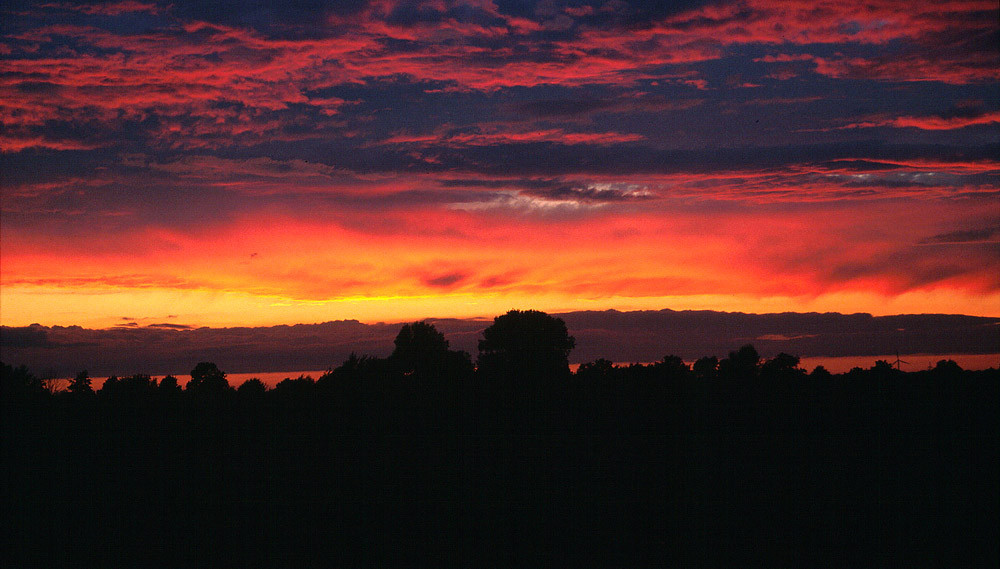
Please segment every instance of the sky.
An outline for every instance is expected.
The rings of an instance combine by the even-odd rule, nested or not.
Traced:
[[[346,319],[394,322],[430,317],[491,317],[515,308],[551,311],[685,309],[753,312],[940,313],[1000,317],[1000,10],[995,0],[833,2],[821,0],[680,1],[379,1],[12,2],[0,6],[0,286],[0,324],[82,325],[266,326]]]

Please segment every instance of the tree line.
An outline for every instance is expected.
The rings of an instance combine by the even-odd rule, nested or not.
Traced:
[[[500,316],[483,332],[476,361],[465,351],[451,350],[447,339],[431,324],[421,321],[403,325],[394,341],[394,349],[388,358],[352,355],[344,363],[315,379],[308,376],[284,379],[271,389],[256,377],[234,387],[214,362],[200,362],[193,368],[185,385],[171,374],[158,381],[146,374],[108,377],[95,392],[90,374],[84,369],[67,383],[64,396],[77,399],[96,394],[105,398],[151,397],[176,398],[183,392],[189,397],[212,399],[234,392],[243,397],[258,397],[271,390],[276,395],[351,391],[366,383],[396,384],[409,382],[409,387],[437,391],[466,387],[477,380],[490,383],[498,396],[523,400],[550,394],[554,390],[577,390],[611,382],[623,387],[642,381],[763,382],[773,388],[782,382],[799,380],[830,381],[835,376],[819,365],[810,372],[799,367],[799,357],[783,353],[764,360],[749,343],[729,353],[727,357],[705,356],[689,365],[676,355],[666,355],[659,363],[618,365],[604,358],[580,365],[575,373],[570,371],[568,356],[576,344],[562,320],[534,310],[514,310]],[[2,365],[2,390],[4,397],[17,399],[55,395],[52,380],[40,379],[24,366]],[[904,374],[886,361],[878,359],[870,369],[855,368],[836,377],[849,380],[882,379]],[[964,371],[952,360],[941,360],[929,373],[935,377],[958,378]]]

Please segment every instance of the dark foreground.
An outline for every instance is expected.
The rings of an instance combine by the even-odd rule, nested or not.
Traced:
[[[485,378],[465,372],[433,379],[354,367],[316,381],[287,382],[277,390],[247,389],[197,393],[148,384],[106,393],[15,393],[10,387],[17,370],[6,367],[3,419],[4,567],[315,567],[391,565],[587,565],[741,567],[998,567],[998,371],[970,372],[943,366],[927,372],[901,373],[884,366],[834,377],[762,368],[703,378],[667,363],[623,369],[594,364],[557,381]]]

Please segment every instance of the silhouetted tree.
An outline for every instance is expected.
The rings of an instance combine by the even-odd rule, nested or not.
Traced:
[[[57,393],[61,390],[62,379],[58,378],[50,377],[42,377],[41,380],[43,386],[47,393],[51,395],[55,395]]]
[[[696,378],[702,381],[716,379],[719,362],[718,358],[714,356],[706,356],[698,359],[694,364],[692,370]]]
[[[810,374],[811,379],[823,380],[827,380],[832,378],[832,374],[822,365],[817,365]]]
[[[439,374],[444,371],[449,351],[449,343],[441,333],[431,324],[424,322],[415,322],[403,326],[394,341],[394,350],[390,357],[390,361],[402,372],[406,374],[416,373],[418,375]]]
[[[655,369],[663,379],[674,381],[685,378],[691,370],[690,366],[684,362],[681,357],[674,355],[667,355],[659,362],[654,365]]]
[[[209,362],[199,362],[191,372],[191,379],[185,389],[190,393],[206,395],[219,394],[226,392],[230,387],[226,378],[226,374],[219,370],[215,363]]]
[[[306,401],[314,391],[315,383],[312,377],[301,375],[297,378],[286,378],[277,383],[272,391],[277,396],[288,398],[299,398]]]
[[[484,330],[482,339],[478,343],[479,353],[478,364],[481,372],[490,377],[515,376],[527,379],[555,379],[569,377],[568,355],[575,346],[575,339],[569,335],[564,321],[540,311],[530,310],[524,311],[512,310],[504,315],[495,318],[493,325]]]
[[[256,397],[264,394],[267,390],[267,386],[258,378],[251,378],[242,383],[237,389],[237,391],[241,396]]]
[[[956,377],[960,376],[963,370],[954,360],[947,359],[949,360],[939,360],[932,371],[935,375],[947,377]]]
[[[159,382],[159,389],[160,393],[166,396],[175,396],[181,392],[181,388],[177,380],[177,378],[172,375],[167,375]]]
[[[70,382],[67,389],[70,393],[77,395],[88,394],[92,394],[93,390],[91,384],[91,379],[86,369],[76,375]]]
[[[104,395],[114,392],[116,390],[120,380],[116,375],[111,375],[106,378],[98,392]]]
[[[765,361],[760,367],[760,372],[763,377],[771,379],[792,379],[805,376],[805,371],[799,368],[800,358],[784,353],[780,353],[774,357]]]
[[[891,376],[895,370],[892,364],[884,360],[877,360],[871,369],[872,376],[883,378]]]
[[[317,387],[325,391],[330,391],[336,397],[351,397],[357,395],[362,379],[367,357],[358,355],[352,352],[344,363],[334,369],[323,374],[316,382]]]
[[[29,371],[27,367],[23,365],[16,367],[0,363],[0,392],[5,400],[16,399],[26,397],[39,397],[46,394],[45,388],[43,382]]]
[[[728,379],[749,380],[757,377],[760,363],[760,357],[758,351],[750,344],[742,346],[738,351],[730,352],[728,357],[719,362],[718,371],[720,376]]]
[[[122,377],[110,376],[104,383],[99,393],[103,396],[115,399],[123,399],[133,401],[148,399],[155,395],[157,388],[157,383],[149,375],[143,374],[134,374],[134,375]]]
[[[578,378],[590,381],[607,379],[611,378],[616,368],[612,362],[605,358],[599,358],[593,362],[589,362],[581,364],[576,373]]]

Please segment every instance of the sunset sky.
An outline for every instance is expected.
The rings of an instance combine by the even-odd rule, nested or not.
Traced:
[[[736,2],[510,1],[379,1],[27,2],[12,0],[0,7],[0,181],[2,185],[0,321],[6,326],[51,325],[115,326],[124,322],[222,326],[288,324],[343,319],[395,322],[426,317],[491,317],[507,310],[700,309],[753,312],[811,311],[1000,315],[1000,11],[996,0],[897,1],[752,0]]]

